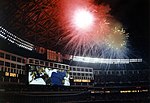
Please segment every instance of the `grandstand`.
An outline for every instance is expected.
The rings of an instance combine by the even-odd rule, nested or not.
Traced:
[[[54,101],[60,102],[61,101],[67,102],[66,101],[86,102],[87,101],[101,101],[109,102],[109,100],[116,101],[114,100],[121,101],[118,96],[122,95],[124,101],[129,101],[131,102],[135,100],[138,101],[148,101],[149,95],[148,97],[149,89],[149,72],[148,65],[144,64],[141,59],[131,59],[132,63],[128,62],[122,63],[118,66],[118,63],[106,63],[107,61],[103,63],[90,63],[79,61],[74,61],[71,59],[71,55],[66,55],[69,57],[65,58],[66,54],[61,54],[54,51],[52,52],[46,52],[42,53],[36,50],[35,45],[32,50],[26,47],[18,45],[13,37],[10,38],[15,41],[11,42],[8,36],[2,35],[5,36],[1,38],[0,42],[6,46],[0,48],[0,61],[1,83],[0,81],[1,86],[0,90],[3,95],[0,96],[5,98],[0,100],[3,102],[8,101],[14,102],[18,102],[26,98],[28,102],[30,101],[37,101],[29,96],[37,96],[37,95],[41,98],[46,98],[46,102],[48,101],[48,97],[50,97],[54,103]],[[62,73],[61,76],[64,73],[68,73],[68,85],[66,85],[66,79],[62,78],[62,84],[58,83],[52,82],[54,80],[51,79],[51,82],[48,82],[48,79],[44,79],[49,75],[50,79],[51,78],[56,78],[52,76],[53,70]],[[6,95],[13,95],[13,97],[19,96],[21,99],[12,99]],[[138,97],[132,98],[128,98],[136,95],[133,94],[138,94]],[[35,79],[31,74],[31,70],[34,75],[35,72]],[[16,95],[12,94],[12,92],[16,92]],[[129,95],[127,97],[123,96],[127,94]],[[38,80],[42,77],[42,81]],[[69,96],[68,100],[65,96]],[[58,96],[61,100],[57,100]],[[106,68],[107,65],[111,68]],[[40,73],[39,70],[44,70]],[[84,97],[80,98],[81,94]],[[5,34],[6,30],[2,33]],[[52,96],[57,95],[55,98]],[[24,43],[28,43],[25,40]],[[133,65],[134,67],[130,66]],[[45,71],[50,70],[47,72]],[[39,77],[37,76],[42,75]],[[47,75],[44,74],[47,73]],[[23,44],[26,45],[28,44]],[[57,77],[60,78],[62,77]],[[32,84],[31,82],[32,79]]]
[[[148,2],[141,0],[94,0],[22,0],[0,0],[0,103],[113,103],[150,103],[150,74],[149,39],[148,18],[149,20]],[[80,25],[82,21],[85,25]],[[90,16],[88,19],[83,17],[87,17]],[[81,18],[80,15],[84,16]]]

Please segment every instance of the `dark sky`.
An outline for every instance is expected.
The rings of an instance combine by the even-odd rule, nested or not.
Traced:
[[[149,46],[150,42],[149,33],[149,14],[149,2],[150,0],[95,0],[95,2],[101,4],[99,3],[104,3],[109,4],[111,9],[111,13],[117,20],[121,22],[126,30],[129,34],[129,39],[130,49],[133,55],[138,55],[136,56],[141,57],[145,59],[149,60]],[[0,5],[1,9],[0,10],[3,9],[3,6]],[[4,11],[8,14],[10,14],[6,12],[7,11]],[[1,1],[0,4],[2,4]],[[4,1],[6,0],[2,0]]]
[[[129,38],[130,50],[132,50],[132,53],[138,55],[140,56],[138,57],[143,57],[145,59],[149,60],[149,47],[150,42],[149,33],[149,15],[149,0],[102,0],[104,1],[110,5],[111,9],[111,13],[115,18],[121,22],[126,30],[129,34]]]

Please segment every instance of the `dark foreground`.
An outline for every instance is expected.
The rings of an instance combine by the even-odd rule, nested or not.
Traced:
[[[86,102],[94,103],[113,103],[111,102],[118,103],[150,103],[150,99],[148,95],[150,94],[146,93],[140,93],[122,94],[115,93],[111,94],[91,94],[87,92],[81,93],[62,93],[62,92],[58,94],[58,92],[47,92],[43,93],[35,92],[29,92],[31,93],[24,92],[20,93],[16,92],[1,92],[0,95],[0,103],[88,103]]]

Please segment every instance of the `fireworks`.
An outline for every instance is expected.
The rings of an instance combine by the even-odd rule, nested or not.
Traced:
[[[124,58],[128,50],[127,45],[127,33],[125,33],[125,31],[122,27],[122,25],[109,14],[110,9],[108,5],[96,5],[91,1],[93,0],[75,0],[77,1],[71,0],[63,0],[58,3],[57,2],[58,9],[59,7],[58,14],[61,16],[57,17],[59,26],[64,30],[64,33],[60,36],[62,36],[62,42],[64,41],[68,41],[66,48],[69,48],[71,52],[74,52],[74,55],[90,56],[94,54],[97,54],[97,56],[105,57],[110,58]]]
[[[83,9],[79,9],[75,11],[72,22],[73,22],[76,28],[80,30],[80,29],[83,30],[89,29],[89,27],[93,24],[94,20],[94,18],[92,14],[90,12]]]

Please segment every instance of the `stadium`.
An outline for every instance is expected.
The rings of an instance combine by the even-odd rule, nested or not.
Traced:
[[[113,103],[111,102],[120,103],[150,103],[150,76],[149,53],[149,38],[148,21],[149,17],[148,12],[148,2],[140,0],[133,1],[129,0],[116,0],[112,1],[106,0],[77,0],[76,2],[72,0],[23,0],[2,0],[0,3],[0,103]]]

